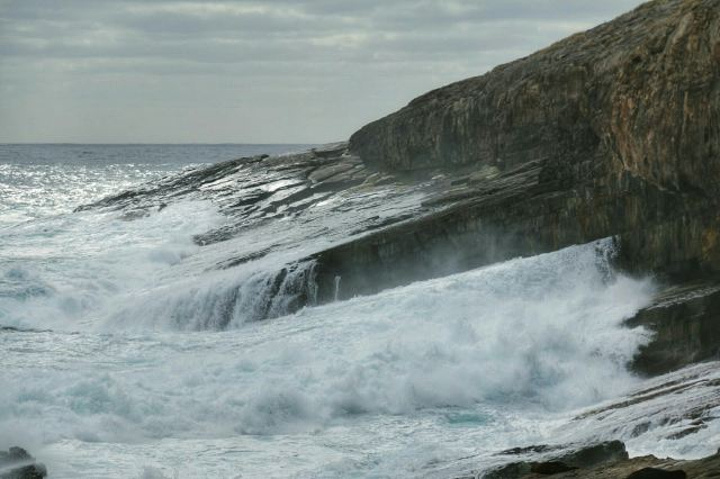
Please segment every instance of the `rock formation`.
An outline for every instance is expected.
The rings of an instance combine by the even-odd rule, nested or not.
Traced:
[[[36,462],[35,458],[25,450],[19,447],[12,447],[6,452],[0,450],[0,479],[41,479],[47,477],[47,471],[44,465]]]
[[[350,138],[349,151],[383,171],[402,172],[442,171],[453,177],[454,189],[436,200],[449,206],[443,210],[320,254],[327,269],[360,291],[403,282],[402,275],[425,277],[521,255],[538,253],[607,236],[616,236],[620,249],[620,266],[632,272],[657,274],[671,282],[713,278],[720,272],[720,76],[720,0],[655,0],[597,28],[570,37],[532,55],[486,73],[424,94],[397,112],[364,127]],[[673,289],[674,301],[661,300],[629,322],[630,326],[645,325],[658,332],[656,341],[644,349],[634,365],[641,373],[656,374],[719,355],[717,325],[720,313],[714,278]]]
[[[350,150],[369,163],[383,169],[409,171],[439,167],[453,169],[463,165],[490,166],[504,173],[534,162],[541,162],[538,183],[564,198],[542,210],[529,213],[554,231],[561,245],[569,235],[589,239],[604,235],[621,235],[626,256],[634,267],[683,274],[691,270],[716,271],[720,268],[720,250],[717,208],[720,179],[720,3],[716,0],[659,0],[648,3],[606,24],[568,38],[530,56],[499,67],[485,75],[469,79],[426,93],[399,111],[362,128],[350,138]]]
[[[561,479],[660,479],[710,478],[716,477],[720,471],[720,453],[703,459],[691,461],[681,461],[659,458],[652,456],[644,456],[630,459],[626,457],[621,459],[617,458],[597,464],[581,464],[576,467],[568,466],[560,461],[537,462],[533,463],[518,462],[507,465],[494,471],[463,477],[457,479],[540,479],[546,477]]]
[[[267,304],[256,304],[257,319],[292,312],[305,305],[331,301],[469,269],[513,257],[536,254],[605,237],[615,237],[619,249],[618,266],[631,273],[655,274],[667,287],[650,306],[628,321],[628,327],[644,326],[656,332],[655,340],[643,349],[632,366],[641,374],[656,375],[696,362],[717,358],[720,353],[720,154],[720,0],[654,0],[604,25],[572,36],[534,54],[475,77],[440,88],[415,99],[404,108],[359,130],[348,141],[291,156],[245,158],[178,175],[87,207],[123,209],[128,221],[182,198],[211,199],[229,219],[226,225],[195,238],[198,244],[208,246],[231,241],[232,258],[217,256],[216,269],[234,268],[280,251],[291,260],[268,277]],[[611,466],[550,456],[542,461],[521,461],[507,471],[517,477],[539,477],[551,470],[554,477],[649,477],[653,469],[687,471],[689,477],[703,477],[704,470],[720,467],[718,455],[699,461],[682,462],[652,458],[615,457]],[[676,387],[716,388],[717,363],[708,364],[699,377],[682,384],[659,384],[657,390],[641,392],[622,408],[649,402],[660,393],[670,395]],[[712,419],[703,413],[719,404],[715,388],[703,395],[709,402],[683,418],[691,423],[676,434],[694,434]],[[286,217],[294,220],[292,231],[275,226]],[[283,288],[291,290],[278,310],[276,297]],[[664,421],[677,412],[663,409],[653,412]],[[318,245],[314,251],[294,249],[298,242]],[[645,408],[631,428],[644,429]],[[226,307],[231,311],[239,299],[229,295]],[[253,241],[240,241],[249,230]],[[600,412],[612,416],[612,407]]]
[[[303,278],[283,314],[306,305],[374,293],[383,289],[469,269],[517,256],[532,255],[612,235],[618,241],[620,266],[630,272],[654,274],[688,294],[657,304],[628,323],[658,330],[658,341],[644,350],[635,365],[639,371],[654,374],[716,356],[714,322],[720,313],[715,296],[701,293],[715,288],[720,266],[720,0],[655,0],[592,30],[572,36],[534,54],[475,77],[426,93],[395,113],[365,126],[345,142],[296,155],[246,158],[187,173],[100,202],[93,207],[124,208],[128,220],[183,197],[210,199],[230,218],[227,225],[196,238],[202,246],[235,239],[252,230],[253,242],[235,242],[235,256],[218,261],[217,268],[231,268],[279,250],[291,250],[300,240],[319,245],[315,251],[306,251],[294,261],[313,263],[312,278]],[[293,217],[293,234],[271,227],[271,220]],[[294,269],[293,264],[278,267],[278,279]],[[276,309],[257,306],[260,312]]]

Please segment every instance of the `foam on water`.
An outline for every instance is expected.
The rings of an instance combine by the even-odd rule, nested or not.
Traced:
[[[281,438],[292,438],[308,458],[285,472],[327,471],[329,457],[360,474],[384,468],[409,467],[407,457],[395,455],[408,446],[407,432],[438,442],[452,440],[461,449],[493,441],[500,444],[543,434],[527,421],[617,395],[636,382],[623,367],[646,338],[644,331],[622,329],[620,322],[647,302],[651,288],[647,283],[623,277],[609,278],[600,249],[607,247],[607,241],[506,263],[445,278],[415,284],[373,296],[302,310],[298,314],[222,333],[160,333],[126,335],[120,328],[112,334],[15,333],[0,336],[8,353],[2,380],[11,386],[0,392],[0,430],[8,443],[8,431],[25,431],[27,443],[46,445],[50,457],[59,450],[74,455],[91,443],[124,445],[144,457],[147,445],[169,442],[180,449],[191,444],[227,448],[227,442],[253,443],[245,457],[253,467],[242,469],[251,476],[273,473],[271,465],[261,465]],[[135,317],[136,325],[152,324],[139,308]],[[159,466],[169,467],[176,456],[156,457]],[[128,471],[134,463],[125,461],[118,471]]]
[[[219,224],[224,221],[209,203],[185,202],[172,205],[157,214],[131,221],[124,221],[120,213],[82,213],[62,215],[35,221],[0,230],[0,324],[13,327],[64,330],[86,329],[99,321],[98,317],[115,305],[118,298],[128,299],[126,295],[129,291],[140,291],[154,284],[156,274],[197,251],[198,247],[191,242],[191,235]]]

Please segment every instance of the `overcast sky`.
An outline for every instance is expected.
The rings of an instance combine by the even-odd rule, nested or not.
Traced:
[[[420,93],[453,81],[483,73],[497,65],[530,53],[569,34],[592,27],[642,3],[637,0],[299,0],[232,1],[106,0],[0,0],[0,142],[183,143],[319,143],[345,139],[361,125],[398,109]]]

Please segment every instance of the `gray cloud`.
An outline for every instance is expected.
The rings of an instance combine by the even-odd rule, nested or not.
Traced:
[[[179,0],[0,0],[0,141],[157,142],[321,142],[344,138],[365,122],[392,111],[424,91],[483,72],[500,63],[525,55],[569,34],[592,26],[639,5],[639,0],[323,0],[210,1]]]

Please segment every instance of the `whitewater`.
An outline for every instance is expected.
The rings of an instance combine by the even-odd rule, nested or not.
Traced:
[[[61,145],[1,145],[0,155],[0,449],[20,444],[46,464],[52,478],[446,477],[497,463],[496,451],[523,445],[622,439],[632,454],[656,453],[695,459],[714,452],[709,445],[720,433],[715,423],[700,434],[669,442],[661,418],[643,434],[630,433],[635,422],[678,405],[667,403],[641,406],[650,409],[619,411],[604,422],[579,422],[580,413],[649,386],[626,368],[635,353],[652,338],[648,330],[626,328],[622,322],[650,303],[657,287],[651,278],[631,278],[612,271],[613,241],[606,239],[538,256],[509,261],[347,300],[308,306],[286,315],[292,288],[272,301],[270,319],[256,320],[268,275],[289,261],[303,257],[321,241],[287,233],[297,244],[230,268],[210,268],[230,250],[269,240],[249,233],[233,241],[203,247],[192,239],[228,221],[211,201],[183,199],[136,218],[120,210],[75,208],[108,195],[223,160],[261,153],[278,154],[302,148],[298,145],[136,146]],[[312,290],[313,263],[298,264],[284,281],[306,282]],[[374,213],[346,210],[343,221],[351,222]],[[289,219],[280,228],[290,232],[303,230]],[[674,398],[679,404],[693,397]]]

